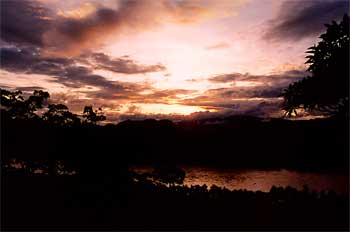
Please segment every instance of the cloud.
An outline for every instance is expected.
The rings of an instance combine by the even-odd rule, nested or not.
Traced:
[[[38,86],[27,86],[23,87],[18,87],[15,89],[23,92],[29,92],[31,93],[35,90],[45,90],[45,88]]]
[[[230,116],[241,115],[249,116],[258,117],[264,118],[279,117],[283,116],[283,112],[281,111],[279,106],[281,101],[279,99],[274,101],[263,101],[247,102],[241,101],[243,102],[238,102],[234,105],[230,107],[220,109],[220,110],[213,112],[208,111],[192,113],[187,119],[197,119],[195,120],[202,119],[217,118],[221,122],[220,118],[225,118]]]
[[[181,100],[181,104],[193,106],[198,106],[210,110],[216,110],[220,115],[243,114],[258,116],[267,115],[276,115],[280,110],[279,105],[282,99],[279,96],[283,88],[287,87],[290,83],[300,79],[307,75],[307,72],[300,70],[288,70],[280,73],[267,75],[254,75],[247,73],[243,74],[239,73],[220,74],[209,78],[207,80],[215,84],[219,84],[223,83],[230,86],[225,87],[208,89],[200,95],[193,98],[189,98]],[[207,115],[203,113],[199,113],[202,115]]]
[[[43,46],[42,34],[49,29],[51,23],[49,10],[45,8],[41,5],[34,1],[27,0],[25,1],[10,1],[0,1],[0,9],[1,13],[0,15],[1,39],[7,42],[11,42],[15,43],[31,45]]]
[[[240,73],[232,73],[230,74],[224,74],[218,75],[211,77],[208,79],[210,82],[217,83],[223,83],[232,82],[239,79],[244,75]]]
[[[199,79],[188,79],[185,81],[192,82],[200,82],[206,80],[212,83],[217,84],[225,83],[228,84],[240,86],[254,86],[262,84],[265,85],[284,85],[293,81],[300,79],[309,73],[305,71],[300,69],[291,69],[289,70],[279,70],[273,74],[261,75],[253,75],[249,73],[230,73],[215,75],[210,77],[206,79],[201,78]],[[296,68],[295,66],[291,68]]]
[[[209,50],[222,49],[227,48],[231,46],[227,43],[225,42],[219,42],[221,43],[214,44],[206,47],[207,50]]]
[[[103,53],[91,53],[85,54],[80,56],[79,59],[81,62],[90,64],[95,69],[100,69],[109,71],[117,73],[130,74],[142,74],[151,72],[155,72],[166,71],[166,67],[162,64],[150,65],[145,65],[139,64],[133,60],[132,60],[125,56],[120,58],[113,58]]]
[[[68,49],[64,49],[75,53],[77,49],[88,48],[92,45],[100,44],[106,40],[106,37],[113,35],[114,38],[119,35],[125,33],[145,31],[151,29],[161,27],[165,22],[180,23],[192,23],[204,18],[210,13],[210,9],[201,5],[199,1],[171,1],[163,0],[159,1],[147,0],[137,0],[135,1],[125,0],[119,2],[119,9],[99,8],[91,14],[83,18],[61,18],[57,23],[52,30],[45,34],[46,40],[49,47],[57,52],[62,49],[61,43]]]
[[[82,113],[84,106],[88,105],[92,105],[95,108],[99,108],[101,107],[106,113],[111,109],[119,109],[120,107],[120,103],[115,101],[110,101],[109,99],[93,98],[88,94],[81,93],[81,92],[70,91],[68,92],[58,92],[50,93],[49,105],[50,104],[57,104],[59,103],[67,105],[72,112],[77,113]]]
[[[209,111],[203,112],[197,112],[190,115],[191,118],[200,118],[221,117],[225,117],[233,115],[246,115],[258,117],[271,117],[282,116],[282,112],[280,106],[282,100],[277,98],[273,98],[265,99],[267,98],[253,99],[218,99],[210,101],[209,98],[203,98],[196,99],[193,102],[187,101],[187,104],[190,105],[194,104],[208,110]],[[207,101],[202,101],[204,99]],[[185,102],[182,104],[186,104]]]
[[[119,122],[127,120],[137,120],[137,121],[149,119],[164,120],[164,119],[169,120],[175,121],[180,121],[184,120],[188,118],[189,117],[184,115],[178,114],[147,114],[139,113],[135,112],[137,113],[124,113],[112,114],[108,116],[108,119],[114,122],[116,121]]]
[[[234,14],[236,8],[242,5],[243,1],[213,3],[213,1],[203,1],[191,0],[183,1],[161,0],[157,1],[149,0],[111,0],[108,5],[97,2],[83,3],[80,7],[72,9],[55,9],[51,3],[43,1],[27,0],[29,1],[1,1],[1,39],[5,41],[20,44],[28,44],[42,47],[47,56],[75,56],[87,50],[95,49],[101,46],[107,41],[112,39],[115,41],[118,37],[127,33],[138,33],[152,29],[156,29],[167,23],[181,24],[196,23],[209,18],[222,17],[228,16]]]
[[[88,67],[77,65],[74,59],[58,58],[48,58],[42,57],[36,48],[25,48],[21,49],[14,47],[10,48],[2,48],[0,49],[2,64],[1,69],[14,73],[37,74],[47,75],[53,78],[54,81],[70,88],[79,88],[87,86],[91,86],[96,87],[111,97],[117,98],[121,96],[125,96],[147,89],[147,87],[135,84],[108,80],[102,76],[93,74],[92,69]]]
[[[242,114],[247,115],[258,117],[263,117],[267,118],[272,117],[281,117],[283,114],[283,112],[281,112],[280,105],[281,101],[269,102],[264,101],[260,103],[245,110]]]
[[[324,24],[329,23],[333,20],[338,20],[342,18],[345,13],[349,12],[349,2],[342,0],[307,0],[303,1],[287,1],[282,3],[278,16],[268,22],[268,28],[263,35],[263,39],[271,41],[286,40],[299,40],[308,37],[313,37],[321,34],[325,29]]]
[[[44,40],[47,53],[53,55],[77,55],[82,51],[93,47],[102,46],[105,41],[112,38],[114,39],[125,33],[141,32],[161,27],[164,23],[193,23],[211,16],[212,14],[212,4],[204,3],[192,0],[188,1],[178,1],[162,0],[158,1],[148,0],[122,0],[116,2],[119,8],[108,8],[95,5],[95,10],[89,10],[90,13],[80,17],[72,16],[65,14],[61,14],[53,21],[52,26],[48,31],[44,33]]]
[[[183,95],[190,94],[196,92],[195,90],[177,89],[168,89],[164,90],[160,90],[150,94],[145,95],[148,96],[152,96],[152,98],[159,98],[170,97],[174,97],[178,95]]]
[[[184,95],[195,92],[191,90],[179,89],[174,89],[160,90],[153,87],[146,83],[135,83],[109,80],[102,76],[93,73],[93,67],[85,64],[81,65],[81,57],[77,58],[48,58],[40,55],[40,49],[33,47],[26,47],[20,48],[12,46],[0,48],[0,54],[2,62],[1,69],[11,73],[22,74],[35,74],[44,75],[50,77],[48,81],[54,82],[62,85],[67,89],[75,94],[67,98],[59,97],[64,100],[65,104],[77,108],[92,102],[96,104],[115,104],[116,100],[119,104],[128,102],[129,104],[138,103],[152,103],[171,104],[180,100]],[[135,67],[136,71],[129,67],[129,73],[135,73],[152,71],[149,66],[136,65],[132,60],[128,59]],[[23,75],[23,78],[35,78],[35,77]],[[114,59],[107,57],[107,61],[114,61]],[[82,94],[83,99],[79,98]]]
[[[237,82],[244,86],[244,82],[247,82],[247,87],[252,86],[259,85],[259,83],[264,85],[279,86],[284,86],[292,82],[300,79],[308,74],[305,70],[293,69],[291,70],[286,70],[275,74],[261,75],[254,75],[247,73],[244,74],[240,73],[232,73],[216,75],[209,78],[207,80],[213,83],[230,83],[233,85],[237,84]],[[250,85],[251,83],[255,83],[255,85]]]
[[[91,85],[106,88],[116,88],[120,85],[116,82],[107,80],[102,76],[93,74],[93,70],[97,68],[127,74],[135,74],[160,71],[166,69],[165,67],[159,64],[155,65],[142,65],[130,59],[122,58],[112,58],[102,53],[94,53],[86,57],[82,56],[77,58],[51,58],[41,56],[40,49],[33,47],[28,47],[20,48],[12,46],[13,47],[4,47],[0,48],[0,53],[2,64],[1,68],[7,71],[16,73],[37,74],[47,75],[54,77],[56,81],[69,87],[80,87],[83,85]],[[84,66],[79,65],[78,63],[84,63]],[[92,62],[88,61],[92,56]]]

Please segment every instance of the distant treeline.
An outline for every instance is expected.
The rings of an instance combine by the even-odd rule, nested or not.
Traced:
[[[118,166],[126,166],[130,164],[165,165],[174,164],[184,164],[237,167],[242,168],[284,168],[310,171],[337,171],[347,172],[349,161],[349,123],[347,118],[333,118],[302,121],[294,121],[279,119],[273,119],[269,121],[263,121],[257,118],[238,116],[224,119],[221,123],[213,124],[206,121],[183,121],[176,124],[168,120],[125,121],[116,125],[110,124],[99,126],[92,124],[68,127],[55,124],[48,124],[41,120],[32,120],[12,119],[3,111],[1,117],[1,160],[16,158],[23,160],[49,160],[53,163],[57,160],[63,160],[82,170],[93,170],[113,171]]]

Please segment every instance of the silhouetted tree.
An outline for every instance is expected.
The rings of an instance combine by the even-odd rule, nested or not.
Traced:
[[[11,118],[24,119],[38,118],[35,112],[43,107],[44,102],[50,97],[49,93],[41,90],[35,90],[32,95],[25,99],[24,98],[21,91],[16,91],[12,92],[4,89],[0,89],[1,97],[1,108],[9,114]]]
[[[165,167],[158,167],[154,169],[151,175],[154,179],[168,185],[181,184],[183,184],[184,179],[186,174],[185,171],[179,168],[173,167],[169,167],[163,166]]]
[[[106,120],[106,117],[104,116],[101,108],[98,108],[98,110],[94,111],[92,106],[85,106],[84,109],[83,114],[83,118],[85,118],[85,119],[84,123],[96,125],[97,123],[98,122]]]
[[[296,114],[298,109],[302,108],[308,111],[317,110],[329,115],[348,115],[349,105],[349,44],[350,40],[349,31],[349,19],[348,15],[344,15],[343,20],[339,23],[333,21],[331,25],[325,24],[327,31],[320,36],[321,40],[318,44],[310,47],[307,52],[311,54],[305,57],[309,59],[305,62],[310,65],[308,69],[311,75],[291,84],[283,91],[282,95],[284,99],[282,106],[288,116]]]
[[[68,107],[62,104],[50,104],[48,107],[48,111],[44,113],[42,117],[44,121],[46,121],[52,124],[58,125],[61,126],[67,126],[80,125],[80,120],[77,115],[70,112],[69,113]]]

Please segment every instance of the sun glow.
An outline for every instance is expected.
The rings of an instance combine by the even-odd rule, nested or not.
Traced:
[[[163,114],[174,114],[189,115],[192,113],[196,112],[207,111],[207,110],[197,106],[190,106],[175,104],[167,105],[169,104],[134,104],[140,107],[140,111],[143,113],[148,114],[156,114],[161,112]]]

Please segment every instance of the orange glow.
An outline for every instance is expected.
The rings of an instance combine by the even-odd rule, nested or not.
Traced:
[[[57,11],[57,15],[62,17],[69,18],[74,18],[76,19],[83,18],[89,15],[95,11],[96,9],[94,5],[90,3],[82,3],[79,8],[71,10],[61,10],[61,9]]]
[[[206,111],[208,111],[207,110],[197,106],[190,106],[175,104],[134,104],[139,107],[140,107],[140,112],[146,114],[153,114],[161,112],[163,114],[175,114],[188,115],[195,112]]]
[[[263,85],[263,83],[255,81],[236,81],[235,84],[235,86],[240,87],[251,87]]]

